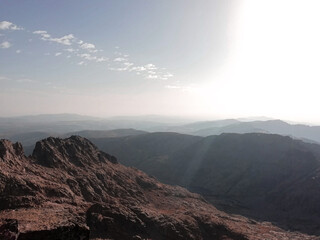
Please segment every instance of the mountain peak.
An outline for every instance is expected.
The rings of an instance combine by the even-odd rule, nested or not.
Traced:
[[[10,141],[5,139],[1,139],[3,140],[0,140],[0,158],[4,160],[8,160],[16,158],[16,157],[20,158],[25,155],[24,154],[23,148],[21,143],[17,142],[18,143],[13,143]]]
[[[117,159],[115,157],[100,151],[90,141],[85,138],[78,136],[72,136],[66,139],[50,137],[41,141],[37,142],[34,150],[32,156],[36,161],[38,163],[44,166],[49,167],[70,167],[74,165],[82,167],[86,165],[90,165],[92,163],[96,163],[109,161],[113,163],[117,163]]]

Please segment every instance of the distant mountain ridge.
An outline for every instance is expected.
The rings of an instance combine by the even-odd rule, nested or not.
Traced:
[[[228,120],[220,120],[214,121],[200,122],[169,128],[170,131],[194,135],[203,136],[218,135],[222,133],[264,133],[277,134],[294,137],[294,138],[303,139],[307,141],[314,141],[320,143],[320,126],[311,126],[300,124],[290,124],[281,120],[254,121],[244,122],[237,120],[232,119]]]
[[[138,130],[136,130],[131,128],[129,129],[123,129],[105,130],[106,131],[100,130],[85,130],[77,132],[73,132],[69,133],[63,135],[63,137],[69,137],[73,135],[78,135],[85,138],[108,138],[119,137],[132,136],[144,134],[146,134],[149,132]]]
[[[37,132],[46,132],[56,134],[65,134],[70,132],[74,132],[86,130],[105,130],[124,129],[133,128],[138,130],[147,131],[151,129],[157,129],[161,126],[167,126],[171,124],[167,123],[163,123],[156,121],[140,118],[98,118],[73,114],[56,114],[51,115],[46,115],[27,116],[4,118],[0,118],[0,137],[4,137],[22,133]]]
[[[284,121],[278,120],[271,120],[237,119],[230,119],[207,121],[192,122],[178,118],[172,118],[153,115],[148,116],[126,117],[98,118],[73,114],[59,114],[55,115],[45,115],[29,116],[6,118],[0,118],[0,137],[15,140],[20,135],[34,132],[38,134],[42,132],[44,136],[59,136],[78,131],[80,135],[86,133],[80,131],[105,131],[119,129],[134,129],[139,131],[154,132],[174,132],[192,135],[203,136],[218,135],[222,133],[251,133],[255,132],[262,133],[279,134],[311,142],[316,142],[320,143],[320,126],[311,126],[300,124],[290,124]],[[30,135],[30,142],[33,137]],[[259,117],[258,119],[268,119]]]

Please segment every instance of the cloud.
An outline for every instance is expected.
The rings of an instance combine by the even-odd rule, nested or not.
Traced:
[[[47,40],[52,36],[46,32],[48,31],[38,30],[38,31],[34,31],[33,34],[41,35],[42,38],[40,39],[45,40]]]
[[[123,66],[129,67],[135,64],[131,63],[132,62],[126,62],[122,64],[125,65]]]
[[[147,64],[143,66],[140,66],[134,67],[129,70],[134,71],[140,72],[147,71],[150,73],[151,72],[155,72],[151,70],[157,70],[157,67],[153,64]]]
[[[82,42],[78,44],[81,44],[80,47],[81,48],[86,50],[92,53],[98,52],[98,51],[95,46],[94,44],[88,43],[83,43],[83,41],[79,41]]]
[[[6,41],[5,41],[0,44],[0,48],[6,49],[11,47],[12,46],[10,42]]]
[[[144,66],[146,67],[145,68],[149,70],[155,70],[158,68],[153,64],[148,64]]]
[[[84,54],[78,54],[78,56],[87,60],[92,61],[97,59],[97,57],[95,56],[91,56],[93,55],[86,53],[82,53]]]
[[[36,30],[38,31],[34,31],[33,34],[36,34],[41,36],[41,40],[55,42],[64,45],[70,46],[74,43],[77,43],[81,49],[86,50],[91,53],[95,53],[98,52],[94,44],[89,43],[85,43],[85,42],[76,38],[73,34],[69,34],[59,38],[55,37],[52,37],[47,31],[43,30]],[[63,50],[70,52],[78,52],[79,50],[80,49],[69,48]]]
[[[167,80],[174,76],[170,73],[164,72],[164,68],[158,68],[154,63],[149,63],[144,65],[136,66],[135,62],[129,60],[129,55],[123,53],[118,50],[121,48],[116,47],[117,51],[114,54],[112,61],[109,61],[109,58],[107,56],[103,56],[103,50],[97,49],[95,45],[91,43],[89,43],[77,38],[72,34],[68,34],[61,37],[55,37],[50,34],[45,30],[37,30],[32,32],[34,34],[39,36],[41,40],[49,42],[54,42],[66,46],[70,46],[67,48],[62,48],[55,53],[45,53],[45,55],[51,55],[58,56],[63,55],[67,58],[75,57],[79,59],[78,65],[86,65],[90,62],[94,62],[99,63],[108,62],[107,66],[109,70],[114,71],[124,71],[133,72],[141,77],[141,78],[148,79]],[[5,21],[0,22],[0,30],[10,29],[13,30],[21,30],[24,28],[21,28],[12,23]],[[8,48],[12,45],[6,41],[0,44],[0,48]],[[21,50],[16,50],[17,54],[21,53]],[[66,55],[62,53],[67,52]]]
[[[114,71],[126,71],[129,69],[126,67],[109,67],[109,70]]]
[[[74,52],[78,51],[78,49],[68,48],[69,49],[64,49],[65,51],[70,52]]]
[[[47,32],[48,31],[38,30],[33,32],[35,34],[41,34],[39,35],[43,34],[46,34]]]
[[[165,73],[159,70],[154,64],[150,63],[142,66],[134,66],[129,69],[129,71],[132,71],[136,73],[136,75],[140,75],[147,79],[152,79],[167,80],[172,77],[173,77],[173,74],[167,72]]]
[[[108,61],[108,58],[102,57],[100,57],[96,59],[96,62],[104,62]]]
[[[104,62],[108,61],[108,58],[104,57],[100,57],[94,56],[88,53],[84,53],[80,54],[77,54],[77,56],[89,61],[94,61],[99,63],[100,62]]]
[[[150,63],[140,66],[134,66],[134,63],[130,62],[129,61],[128,59],[129,55],[124,54],[120,52],[116,52],[115,54],[122,57],[117,57],[113,59],[114,63],[109,66],[109,70],[116,71],[124,71],[135,72],[137,76],[138,75],[141,76],[146,79],[150,79],[167,80],[174,76],[170,73],[164,73],[157,67],[154,64]]]
[[[169,73],[168,73],[163,76],[169,78],[174,76],[172,75],[174,74]]]
[[[54,42],[65,45],[69,45],[70,46],[74,44],[77,44],[79,48],[75,47],[72,47],[64,49],[63,50],[70,53],[76,53],[75,56],[82,58],[88,61],[103,62],[105,62],[109,59],[103,56],[98,56],[92,55],[97,52],[98,52],[94,44],[89,43],[85,43],[85,42],[76,38],[73,34],[69,34],[59,38],[52,37],[47,31],[42,30],[38,30],[33,32],[33,34],[36,34],[41,36],[41,40]],[[80,65],[82,65],[86,63],[84,61],[80,61]],[[84,50],[88,52],[86,53],[77,53],[82,51]],[[59,56],[63,53],[56,53],[55,56]],[[65,57],[69,58],[72,56],[68,55]]]
[[[182,87],[181,86],[173,85],[166,85],[165,87],[169,89],[181,89]]]
[[[149,74],[149,76],[148,74],[146,78],[149,79],[157,79],[160,77],[156,75]]]
[[[60,44],[67,45],[71,45],[71,40],[74,39],[74,36],[71,34],[67,35],[66,35],[60,38],[50,38],[49,41],[55,42]]]
[[[16,25],[10,22],[6,21],[2,21],[1,23],[0,21],[0,30],[23,30],[23,28],[19,27]]]
[[[140,72],[148,70],[143,66],[136,66],[138,67],[133,67],[129,70],[131,71],[135,71]]]
[[[71,41],[75,38],[73,34],[69,34],[59,38],[55,38],[51,37],[51,35],[47,33],[47,31],[42,30],[38,30],[33,32],[35,34],[40,35],[42,40],[47,41],[55,42],[64,45],[72,45],[72,43]]]
[[[85,43],[79,46],[83,49],[95,49],[95,45],[93,44],[87,43]]]
[[[128,59],[122,58],[115,58],[113,61],[113,66],[109,67],[109,70],[116,71],[129,71],[130,73],[131,69],[131,65],[132,66],[135,64],[131,62],[128,62]]]
[[[173,77],[173,74],[169,73],[165,73],[167,74],[163,74],[160,78],[162,80],[167,80],[172,77]]]
[[[120,62],[127,61],[127,59],[125,58],[120,57],[116,58],[112,61],[116,62]]]

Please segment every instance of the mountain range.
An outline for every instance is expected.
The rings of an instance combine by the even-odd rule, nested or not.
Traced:
[[[103,240],[153,239],[183,240],[194,239],[200,240],[229,239],[241,240],[252,239],[320,239],[315,236],[310,236],[296,232],[287,232],[269,223],[262,223],[239,216],[227,214],[218,210],[208,203],[200,196],[180,187],[166,185],[138,170],[121,165],[114,156],[100,151],[89,141],[81,137],[73,136],[66,139],[48,138],[37,143],[31,157],[24,156],[22,145],[5,140],[0,140],[0,239],[36,240],[45,239],[78,240],[97,239]]]
[[[106,131],[120,129],[134,129],[139,131],[154,132],[172,132],[200,136],[218,135],[222,133],[267,133],[284,135],[314,143],[320,143],[320,126],[312,126],[304,124],[292,124],[279,120],[253,120],[256,118],[248,119],[230,119],[207,121],[199,121],[193,122],[189,119],[173,118],[167,118],[158,116],[122,117],[100,118],[70,114],[59,114],[55,115],[47,115],[29,116],[5,118],[0,118],[0,137],[16,141],[21,141],[24,146],[28,146],[45,137],[52,136],[70,136],[73,134],[85,134],[80,131],[95,131],[97,136],[92,135],[89,137],[100,137],[98,131]],[[257,119],[265,119],[261,117]]]

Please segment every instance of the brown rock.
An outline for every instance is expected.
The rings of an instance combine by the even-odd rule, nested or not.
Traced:
[[[18,228],[18,224],[17,220],[7,219],[2,219],[4,220],[0,220],[0,240],[14,240],[18,239],[19,233]]]

